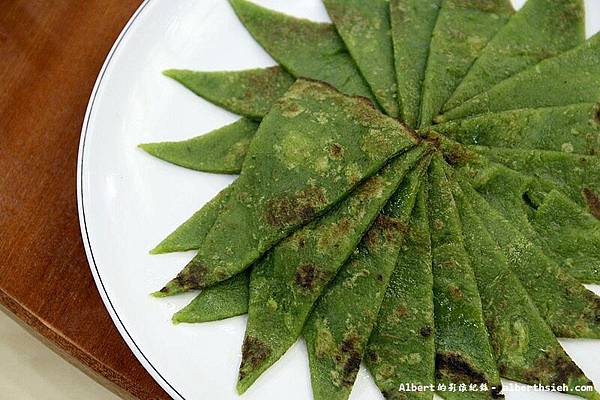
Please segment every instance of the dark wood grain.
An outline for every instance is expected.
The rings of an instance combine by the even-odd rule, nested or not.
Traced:
[[[121,395],[143,399],[169,399],[168,395],[157,385],[132,354],[116,330],[102,303],[89,270],[80,237],[76,201],[76,162],[81,125],[89,96],[102,63],[118,34],[141,1],[137,0],[92,0],[83,2],[74,0],[2,0],[0,7],[0,304],[66,358]]]

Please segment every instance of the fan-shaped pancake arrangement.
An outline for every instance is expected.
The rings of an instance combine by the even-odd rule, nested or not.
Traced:
[[[271,68],[218,72],[169,70],[164,73],[203,98],[241,116],[237,122],[186,141],[144,144],[139,147],[162,160],[200,171],[240,175],[237,179],[152,250],[153,254],[195,250],[196,256],[154,296],[163,297],[200,289],[196,299],[173,316],[174,323],[202,323],[248,314],[237,389],[243,393],[301,337],[306,343],[314,399],[348,399],[362,362],[386,399],[433,399],[434,392],[446,399],[489,399],[503,397],[501,378],[553,389],[591,399],[600,399],[589,380],[558,343],[557,337],[599,339],[600,335],[600,298],[582,285],[600,281],[600,35],[585,40],[583,0],[529,0],[518,12],[505,0],[323,0],[333,24],[294,18],[243,0],[230,0],[232,8],[252,36],[280,65]]]

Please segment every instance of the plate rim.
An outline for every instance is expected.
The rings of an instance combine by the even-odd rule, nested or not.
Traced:
[[[81,236],[87,260],[96,286],[104,305],[119,333],[136,358],[159,385],[164,390],[174,399],[186,400],[175,388],[172,384],[167,381],[152,363],[133,339],[117,312],[106,290],[95,259],[87,226],[83,191],[84,163],[86,140],[96,98],[108,68],[114,56],[133,25],[152,0],[144,0],[137,8],[120,32],[107,55],[98,74],[91,93],[83,120],[80,136],[77,161],[77,185],[76,189],[78,216]]]

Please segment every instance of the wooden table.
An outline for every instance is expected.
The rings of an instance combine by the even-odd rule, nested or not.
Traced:
[[[104,59],[123,26],[142,0],[92,0],[83,2],[75,0],[3,0],[0,9],[0,308],[7,311],[58,352],[98,381],[124,397],[146,399],[169,399],[168,395],[157,385],[132,354],[116,330],[100,298],[88,267],[80,236],[76,200],[76,162],[81,125],[89,96]]]

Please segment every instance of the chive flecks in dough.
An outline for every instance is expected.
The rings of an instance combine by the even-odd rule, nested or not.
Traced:
[[[435,356],[433,304],[433,285],[430,234],[426,202],[426,189],[423,184],[418,195],[405,240],[398,257],[397,264],[390,278],[389,284],[384,296],[374,329],[369,339],[364,360],[379,389],[387,400],[432,400],[435,386]],[[418,392],[405,387],[410,384],[421,385],[425,390]]]
[[[536,64],[544,59],[552,57],[579,45],[585,41],[585,34],[584,7],[583,0],[528,0],[522,8],[512,16],[506,25],[501,28],[481,53],[444,108],[444,112],[458,106],[468,99],[488,90],[498,83],[512,76],[528,67]]]
[[[586,155],[600,155],[600,121],[598,117],[599,107],[597,103],[583,103],[573,105],[543,108],[513,110],[494,113],[489,113],[436,125],[434,130],[462,144],[512,148],[517,149],[539,149]]]
[[[398,97],[401,110],[401,117],[407,125],[413,128],[417,128],[419,119],[422,89],[426,66],[432,34],[437,18],[442,0],[425,1],[421,0],[390,0],[390,14]]]
[[[270,109],[275,101],[283,95],[296,80],[279,66],[237,71],[226,71],[210,72],[172,69],[164,71],[165,75],[177,81],[199,96],[236,114],[254,119],[261,119]]]
[[[397,189],[406,173],[429,151],[427,146],[420,146],[393,160],[379,173],[367,181],[329,213],[302,228],[280,243],[253,268],[250,283],[249,317],[243,347],[238,386],[238,391],[243,392],[271,365],[277,361],[298,338],[311,309],[323,290],[355,249],[364,233],[375,219],[387,201]]]
[[[362,239],[357,248],[316,303],[304,327],[303,332],[307,348],[311,375],[313,398],[317,400],[348,400],[355,380],[388,283],[397,261],[400,249],[407,233],[409,220],[413,208],[424,170],[428,166],[429,159],[425,159],[418,167],[407,175],[397,192],[393,196]]]
[[[506,220],[475,191],[465,179],[460,179],[460,184],[463,192],[498,245],[505,255],[512,271],[522,283],[541,315],[557,337],[578,338],[600,338],[600,298],[586,288],[567,272],[562,269],[544,254],[541,249],[524,236],[517,228]]]
[[[249,146],[258,128],[258,123],[246,118],[242,118],[234,123],[200,136],[184,141],[140,144],[139,147],[150,154],[160,159],[183,167],[200,171],[216,173],[235,174],[239,173]]]
[[[397,121],[378,112],[363,98],[345,96],[328,85],[317,82],[300,79],[293,85],[285,96],[280,99],[263,120],[251,144],[240,175],[224,209],[207,235],[197,254],[179,274],[155,295],[166,296],[193,289],[200,289],[230,278],[248,267],[276,243],[332,207],[364,180],[373,175],[391,158],[413,147],[419,142],[419,138]]]
[[[489,0],[481,1],[459,0],[443,0],[432,36],[423,86],[419,127],[429,126],[467,73],[471,66],[488,42],[507,21],[514,11],[509,0]]]
[[[355,96],[363,96],[375,102],[374,96],[333,25],[328,23],[319,23],[290,16],[261,7],[246,0],[230,0],[232,7],[245,27],[259,44],[280,64],[293,76],[318,80],[328,83],[343,93]]]
[[[463,242],[462,229],[457,209],[445,174],[443,158],[437,156],[432,162],[429,171],[428,200],[429,222],[431,235],[433,280],[436,357],[436,381],[448,388],[450,384],[487,385],[487,390],[468,392],[469,399],[491,399],[500,394],[502,386],[483,318],[481,300],[478,292],[476,280]],[[464,399],[465,393],[446,391],[441,391],[437,393],[446,400]]]
[[[436,118],[437,123],[486,113],[529,108],[555,107],[583,103],[596,103],[600,96],[600,34],[597,34],[580,46],[554,57],[546,59],[499,83],[487,91],[478,95]]]
[[[580,386],[594,386],[591,382],[565,352],[551,330],[542,318],[520,282],[511,271],[505,256],[498,249],[496,244],[456,182],[452,182],[452,190],[460,215],[465,243],[475,274],[481,299],[486,324],[500,373],[505,378],[532,385],[555,386],[565,385],[571,389],[570,393],[586,398],[597,398],[594,392],[577,392],[574,388]]]
[[[387,114],[393,117],[399,117],[399,110],[394,68],[393,51],[390,29],[389,0],[371,0],[367,2],[363,0],[324,0],[323,2],[331,19],[363,76],[369,85],[375,97]]]
[[[219,215],[223,210],[229,198],[232,188],[235,184],[235,181],[232,185],[226,188],[194,214],[166,238],[153,249],[149,252],[152,254],[161,254],[194,250],[200,248],[203,241],[208,233],[212,228]]]
[[[210,287],[202,290],[188,305],[174,314],[172,319],[173,323],[200,323],[221,320],[241,315],[246,314],[248,310],[249,289],[248,289],[250,269],[245,271],[227,280]]]

